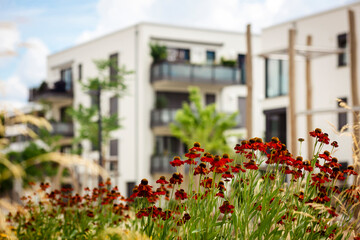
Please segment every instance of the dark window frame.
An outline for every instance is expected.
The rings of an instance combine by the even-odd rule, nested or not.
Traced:
[[[109,99],[109,112],[110,116],[114,115],[118,115],[119,100],[117,96],[114,96]]]
[[[205,96],[205,105],[214,104],[216,104],[216,94],[214,93],[206,93]]]
[[[82,79],[82,64],[78,64],[78,78],[80,82]]]
[[[210,65],[211,65],[215,64],[216,60],[216,52],[212,50],[207,50],[206,53],[206,63]],[[213,57],[214,58],[210,59],[207,57],[209,56],[212,55]],[[212,60],[211,62],[209,61]]]
[[[266,110],[262,112],[265,114],[265,125],[266,123],[265,130],[266,131],[265,134],[266,134],[265,139],[266,141],[270,141],[273,136],[268,131],[268,130],[270,127],[271,120],[270,117],[276,115],[281,115],[285,114],[284,124],[279,123],[279,127],[282,127],[283,132],[283,136],[277,136],[275,137],[279,137],[280,141],[285,144],[286,144],[287,140],[287,109],[285,108],[277,108],[279,109],[276,109]],[[279,131],[281,131],[280,128]]]
[[[339,67],[343,67],[348,65],[348,62],[346,61],[348,56],[347,57],[346,50],[348,45],[348,35],[347,33],[337,34],[337,47],[346,51],[342,53],[339,53],[338,55],[338,59],[337,66]]]
[[[284,77],[282,73],[284,68],[284,61],[286,60],[273,59],[265,58],[265,97],[268,98],[278,97],[287,95],[289,90],[283,91],[283,83]],[[269,76],[268,72],[269,68],[269,60],[276,61],[278,62],[278,76],[280,76],[276,80],[277,85],[278,93],[273,96],[269,96],[268,92],[269,84]]]
[[[119,59],[119,55],[118,53],[114,53],[109,56],[109,59],[111,64],[109,68],[109,80],[112,81],[117,81],[117,76],[119,72],[118,73]]]
[[[111,139],[109,143],[109,153],[110,157],[113,157],[118,156],[119,152],[119,143],[118,139]]]

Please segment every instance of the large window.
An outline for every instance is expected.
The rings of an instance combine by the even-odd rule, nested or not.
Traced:
[[[265,64],[266,64],[265,69],[266,73],[265,71],[266,77],[265,75],[266,85],[266,97],[268,98],[285,95],[288,93],[288,62],[284,60],[266,59]]]
[[[213,65],[215,62],[215,56],[216,56],[214,51],[206,51],[206,63],[209,65]]]
[[[118,97],[116,96],[112,97],[111,97],[109,101],[110,101],[110,112],[109,110],[110,115],[113,115],[117,114],[118,116]]]
[[[244,54],[238,54],[238,66],[240,70],[241,76],[241,84],[245,84],[246,82],[246,55]]]
[[[66,68],[68,69],[62,69],[60,72],[61,77],[61,81],[64,81],[65,83],[65,87],[66,91],[68,91],[72,89],[72,69],[70,68]]]
[[[207,105],[211,104],[216,103],[216,95],[214,94],[207,93],[205,96],[205,104]]]
[[[238,124],[239,127],[245,127],[246,125],[246,98],[244,97],[238,97],[238,109],[240,117],[239,120],[240,122]]]
[[[111,55],[110,56],[110,71],[109,75],[110,77],[110,81],[117,81],[118,69],[118,54],[116,53]]]
[[[338,48],[343,49],[345,51],[346,51],[347,45],[347,34],[345,33],[337,36]],[[338,66],[346,66],[348,61],[346,52],[338,54]]]
[[[167,48],[167,61],[174,62],[189,62],[190,60],[190,51],[189,49],[173,48]]]
[[[286,144],[286,108],[282,108],[280,109],[276,109],[264,111],[264,112],[266,119],[266,131],[265,136],[266,134],[266,141],[270,141],[272,137],[278,137],[282,143]]]
[[[174,154],[179,155],[183,154],[187,152],[187,148],[186,147],[180,140],[174,137],[168,136],[157,136],[156,138],[155,155],[172,155]]]

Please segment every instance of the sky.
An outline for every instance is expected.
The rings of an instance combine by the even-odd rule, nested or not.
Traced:
[[[28,98],[28,88],[38,86],[46,77],[46,56],[78,44],[142,21],[215,29],[245,32],[246,24],[251,23],[255,32],[260,33],[262,28],[347,4],[355,0],[74,0],[0,0],[0,107],[17,108],[24,106]]]

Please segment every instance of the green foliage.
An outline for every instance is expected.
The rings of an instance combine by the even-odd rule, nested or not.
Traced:
[[[160,45],[157,43],[153,43],[155,44],[150,44],[151,53],[150,53],[153,59],[153,61],[154,63],[159,62],[165,60],[166,60],[167,56],[167,50],[166,46]]]
[[[224,57],[221,57],[221,65],[224,66],[231,67],[235,67],[237,62],[236,60],[225,59]]]
[[[199,89],[195,87],[189,88],[190,96],[190,105],[187,103],[183,103],[183,108],[176,113],[175,122],[170,125],[171,133],[189,146],[192,146],[194,142],[201,142],[206,149],[211,153],[228,152],[229,150],[224,133],[236,125],[235,119],[237,112],[230,115],[223,113],[216,112],[215,104],[211,104],[205,107],[201,105],[202,100],[200,94]]]
[[[112,91],[116,97],[122,96],[125,92],[126,88],[124,81],[124,76],[131,73],[130,71],[126,71],[125,68],[118,68],[113,60],[96,60],[94,63],[98,70],[98,76],[89,79],[80,83],[84,91],[90,94],[98,100],[98,93],[105,91]],[[75,144],[85,139],[89,140],[94,146],[98,146],[98,104],[88,107],[84,107],[81,103],[77,109],[73,108],[68,109],[67,112],[71,117],[79,123],[80,127],[78,131],[78,135],[75,139]],[[106,143],[110,137],[110,132],[121,127],[117,114],[114,114],[110,116],[101,116],[102,124],[102,135],[103,143]],[[116,74],[109,76],[108,71],[112,70],[118,74]]]

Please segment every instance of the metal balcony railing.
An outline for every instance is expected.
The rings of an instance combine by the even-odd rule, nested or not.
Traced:
[[[60,135],[68,137],[70,137],[74,136],[73,122],[52,122],[51,121],[52,129],[53,127],[52,134],[56,135]]]
[[[174,121],[176,112],[176,111],[180,109],[155,109],[151,111],[151,127],[162,126],[168,125],[170,123]]]
[[[241,79],[241,74],[239,69],[235,67],[229,67],[213,65],[199,65],[180,63],[163,62],[161,63],[157,63],[152,65],[151,70],[151,82],[153,82],[165,80],[182,82],[201,83],[226,84],[226,85],[241,84],[245,84],[245,79]]]

